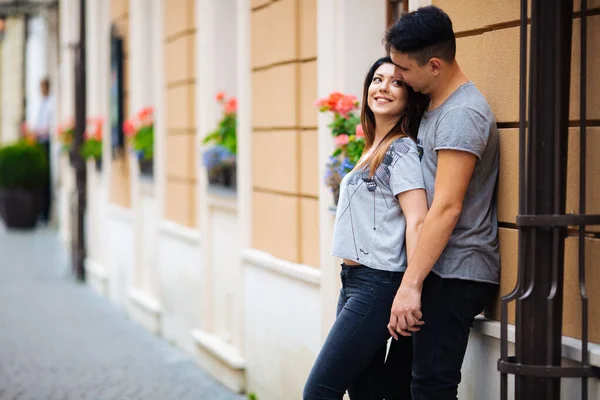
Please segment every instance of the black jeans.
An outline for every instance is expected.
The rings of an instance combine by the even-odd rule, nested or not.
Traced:
[[[431,272],[424,282],[421,301],[424,324],[419,332],[413,333],[413,358],[411,391],[413,400],[457,400],[457,390],[462,377],[460,372],[467,346],[470,330],[475,317],[479,314],[493,301],[499,286],[495,284],[453,279],[444,279]],[[407,387],[405,386],[404,372],[406,368],[405,349],[403,344],[393,340],[386,362],[386,374],[394,391],[387,394],[386,400],[406,400]],[[394,374],[398,374],[398,383],[394,383]]]
[[[390,336],[387,329],[392,303],[402,278],[402,273],[377,270],[362,266],[347,266],[342,264],[341,278],[342,282],[337,311],[337,318],[320,352],[306,383],[303,396],[303,400],[340,400],[347,390],[352,400],[380,400],[384,398],[384,366],[386,351],[386,342]],[[404,374],[395,369],[395,384],[408,387],[410,376],[410,368]],[[410,338],[401,341],[410,352]],[[403,375],[408,382],[401,382]]]

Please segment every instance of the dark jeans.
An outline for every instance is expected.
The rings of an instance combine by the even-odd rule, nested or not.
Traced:
[[[424,282],[421,303],[424,324],[419,332],[413,333],[413,358],[411,392],[413,400],[444,400],[457,399],[457,390],[462,377],[460,372],[466,350],[470,330],[475,317],[483,311],[493,300],[498,290],[498,285],[457,279],[444,279],[431,272]],[[404,372],[406,368],[405,346],[393,339],[386,362],[386,373],[391,384],[395,389],[393,393],[388,393],[385,400],[405,400],[407,389],[404,385]],[[394,374],[398,374],[398,383],[394,383]]]
[[[44,222],[48,222],[50,218],[50,214],[52,198],[51,188],[52,182],[51,183],[50,164],[51,160],[50,141],[45,141],[40,143],[40,147],[41,147],[46,157],[48,164],[48,173],[47,182],[42,189],[41,206],[41,218]]]
[[[320,352],[306,383],[303,396],[303,400],[340,400],[348,389],[351,400],[380,400],[384,398],[384,366],[387,340],[390,336],[387,328],[392,303],[402,278],[403,273],[381,271],[362,266],[346,266],[342,264],[341,278],[342,282],[337,311],[337,318]],[[409,369],[405,375],[395,369],[396,385],[408,387],[410,376]],[[410,352],[410,339],[399,341],[406,344]],[[406,377],[406,382],[402,382],[402,376]]]

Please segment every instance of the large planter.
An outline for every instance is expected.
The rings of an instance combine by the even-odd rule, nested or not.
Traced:
[[[12,229],[33,229],[36,225],[36,223],[41,211],[41,199],[42,193],[38,190],[8,189],[0,189],[0,215],[4,221],[7,228]]]

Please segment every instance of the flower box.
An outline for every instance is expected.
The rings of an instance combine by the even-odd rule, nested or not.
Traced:
[[[86,126],[86,130],[83,144],[81,150],[81,154],[84,159],[93,159],[96,165],[96,169],[100,171],[102,167],[102,142],[103,124],[104,122],[102,118],[88,118]]]
[[[226,99],[225,93],[221,92],[215,97],[223,109],[223,116],[219,122],[218,127],[204,138],[203,144],[213,144],[213,146],[204,151],[202,158],[203,164],[207,171],[207,176],[209,185],[216,186],[221,186],[226,188],[235,190],[237,186],[237,176],[236,172],[237,168],[236,155],[237,149],[236,122],[237,101],[235,97]]]
[[[153,163],[154,141],[154,116],[152,107],[145,107],[128,120],[123,123],[123,131],[129,140],[133,150],[136,154],[140,172],[141,175],[148,176],[153,176]]]

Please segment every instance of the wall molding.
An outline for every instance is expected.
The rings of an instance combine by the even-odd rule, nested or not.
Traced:
[[[315,286],[320,286],[322,272],[318,269],[307,265],[294,263],[277,258],[268,253],[254,249],[244,249],[242,252],[242,260],[246,265],[250,265],[261,268],[270,272],[273,272],[291,279]]]
[[[86,258],[84,262],[84,267],[86,272],[87,278],[87,282],[90,287],[99,294],[103,296],[107,296],[109,289],[109,276],[108,272],[104,266],[98,261],[88,258]]]
[[[175,222],[169,220],[163,219],[159,225],[159,229],[160,233],[173,237],[173,238],[182,240],[187,242],[193,245],[199,245],[201,242],[201,235],[199,229],[187,227],[179,224]]]
[[[135,287],[131,287],[128,292],[128,310],[132,319],[148,330],[156,334],[160,334],[160,321],[162,309],[159,300],[146,291]]]
[[[237,193],[231,190],[224,189],[213,187],[208,187],[206,194],[207,199],[209,208],[216,209],[229,210],[227,211],[237,212],[238,208],[237,201]]]
[[[107,211],[108,216],[113,218],[118,219],[124,222],[133,224],[135,221],[135,213],[132,209],[123,207],[119,205],[113,204],[108,205],[108,213]]]
[[[244,370],[246,367],[246,362],[245,360],[234,347],[227,343],[217,336],[198,329],[191,332],[195,344],[201,347],[212,354],[229,367],[236,370]]]
[[[199,364],[215,379],[221,383],[230,390],[236,393],[241,393],[245,391],[246,387],[246,360],[240,355],[239,350],[215,335],[201,330],[194,330],[191,334],[194,342],[197,347],[196,351]]]

